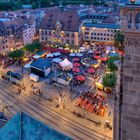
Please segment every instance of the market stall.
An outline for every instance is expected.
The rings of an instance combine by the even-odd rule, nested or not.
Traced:
[[[66,57],[63,61],[59,62],[59,64],[63,70],[71,70],[73,67],[73,65]]]

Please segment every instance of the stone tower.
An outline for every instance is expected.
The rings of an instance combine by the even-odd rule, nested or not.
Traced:
[[[120,136],[117,140],[140,140],[140,5],[138,4],[127,4],[123,5],[120,5],[121,24],[121,28],[125,35],[125,55],[123,69],[123,78],[122,97],[122,101],[120,113],[121,113],[120,130]]]

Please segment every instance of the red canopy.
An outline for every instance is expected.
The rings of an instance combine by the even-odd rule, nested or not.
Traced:
[[[95,55],[94,58],[96,59],[100,59],[101,57],[97,55]]]
[[[102,52],[98,51],[93,52],[97,55],[98,54],[102,54],[100,53]]]
[[[124,56],[124,52],[122,51],[118,51],[118,54],[122,56]]]
[[[107,61],[107,57],[104,57],[100,59],[102,62],[106,62]]]
[[[87,73],[94,74],[95,72],[94,68],[91,67],[87,69]]]
[[[81,64],[77,62],[74,62],[73,66],[74,64],[74,67],[79,67]]]
[[[77,73],[80,72],[80,68],[76,67],[75,66],[72,70],[72,71]]]
[[[79,58],[73,58],[73,61],[79,61],[81,59]]]
[[[78,75],[77,77],[76,75],[76,80],[80,81],[84,81],[85,79],[86,78],[82,75]]]

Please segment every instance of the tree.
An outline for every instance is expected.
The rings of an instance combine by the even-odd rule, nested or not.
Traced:
[[[34,43],[25,45],[23,49],[28,52],[32,53],[41,49],[41,44],[38,42],[32,42]]]
[[[114,46],[120,50],[123,50],[124,49],[124,45],[125,37],[123,33],[124,32],[119,31],[115,33],[117,34],[114,35]]]
[[[116,56],[114,57],[110,57],[108,61],[107,60],[107,65],[110,71],[114,71],[113,72],[117,70],[118,69],[116,65],[113,63],[121,58],[118,57]]]
[[[106,74],[103,78],[103,83],[104,87],[107,87],[111,88],[115,86],[116,82],[117,79],[115,74],[113,73],[111,74]]]
[[[21,50],[17,50],[11,51],[8,55],[9,57],[14,60],[18,60],[22,58],[23,58],[24,54],[24,51],[20,49]]]

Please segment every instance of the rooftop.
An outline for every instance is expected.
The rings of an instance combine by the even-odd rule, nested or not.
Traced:
[[[3,140],[20,140],[18,139],[27,140],[72,140],[72,139],[59,132],[48,126],[39,121],[24,113],[17,113],[4,127],[0,129],[0,139]]]
[[[31,63],[31,67],[35,67],[39,69],[43,70],[47,68],[51,67],[52,63],[51,61],[44,58],[40,58],[36,60]]]
[[[118,29],[120,28],[120,25],[112,24],[100,24],[88,23],[84,23],[83,26],[88,27],[94,27],[101,28],[105,28]]]
[[[43,19],[41,25],[40,24],[40,29],[44,29],[53,30],[56,28],[56,23],[59,21],[62,26],[61,29],[63,31],[74,31],[74,32],[79,30],[79,25],[80,27],[81,22],[80,18],[77,13],[76,10],[68,10],[61,8],[62,9],[58,8],[54,8],[56,9],[49,9],[47,12],[47,13]]]

